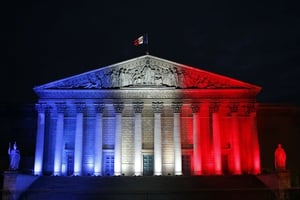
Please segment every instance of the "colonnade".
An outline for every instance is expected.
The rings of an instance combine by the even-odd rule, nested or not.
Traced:
[[[214,174],[222,174],[221,139],[219,104],[217,101],[209,104],[209,116],[212,120],[212,150],[214,157]],[[142,162],[142,113],[144,106],[144,102],[133,102],[132,105],[134,113],[134,175],[139,176],[143,174]],[[162,137],[161,116],[164,106],[164,102],[157,101],[152,103],[154,126],[154,175],[160,176],[163,172],[162,167]],[[171,105],[173,112],[173,133],[174,167],[174,175],[182,175],[181,119],[182,102],[173,102]],[[102,103],[95,103],[94,106],[96,111],[95,122],[93,170],[94,175],[98,176],[102,175],[102,161],[103,111],[106,106]],[[203,164],[201,140],[200,125],[199,124],[201,103],[191,103],[191,108],[193,116],[193,161],[194,175],[199,175],[203,174]],[[66,104],[62,103],[56,103],[57,119],[56,124],[53,175],[62,175],[62,161],[64,118]],[[87,106],[83,103],[76,103],[76,121],[74,153],[74,175],[78,176],[82,175],[83,129],[83,115]],[[41,175],[43,169],[44,141],[45,130],[46,104],[40,103],[35,105],[38,112],[36,148],[34,170],[34,175]],[[118,176],[122,174],[122,113],[125,105],[121,102],[117,102],[113,104],[115,112],[114,154],[114,175]],[[232,131],[233,137],[232,144],[234,173],[241,174],[241,162],[239,134],[239,124],[237,114],[238,104],[234,103],[229,105],[230,113],[232,117]],[[254,164],[259,171],[260,162],[253,158]],[[255,116],[251,115],[253,126],[255,125]],[[259,157],[259,150],[255,150],[254,156]],[[254,141],[254,146],[258,145],[258,141]],[[256,135],[254,139],[258,140]]]

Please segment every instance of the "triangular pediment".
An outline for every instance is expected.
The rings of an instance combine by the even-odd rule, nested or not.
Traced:
[[[170,61],[150,55],[145,55],[140,57],[139,57],[90,71],[39,86],[35,87],[34,90],[61,89],[106,89],[129,88],[141,88],[166,87],[178,89],[253,89],[259,91],[260,87],[224,76],[189,66]]]

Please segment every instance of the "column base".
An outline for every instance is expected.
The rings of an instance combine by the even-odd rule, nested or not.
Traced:
[[[81,172],[75,172],[74,171],[73,176],[81,176]]]
[[[156,172],[155,171],[154,176],[161,176],[163,174],[160,172]]]
[[[114,172],[114,176],[121,176],[121,172]]]
[[[179,176],[183,175],[182,174],[182,172],[175,172],[174,175]]]
[[[142,176],[142,173],[140,172],[136,172],[135,171],[134,176]]]
[[[60,176],[61,174],[61,172],[55,172],[51,175],[54,176]]]
[[[36,176],[42,176],[42,172],[34,172],[33,174]]]
[[[94,172],[94,176],[102,176],[102,173],[100,172]]]
[[[201,171],[194,171],[194,175],[202,175],[204,173]]]

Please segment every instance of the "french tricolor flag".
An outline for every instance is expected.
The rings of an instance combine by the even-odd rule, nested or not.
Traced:
[[[134,45],[137,46],[144,44],[148,44],[148,35],[146,34],[143,35],[134,40]]]

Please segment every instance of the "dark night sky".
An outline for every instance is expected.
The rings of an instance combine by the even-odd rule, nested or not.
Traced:
[[[39,85],[133,58],[144,54],[144,48],[133,46],[133,40],[145,32],[149,33],[149,44],[150,54],[162,58],[196,67],[261,86],[263,90],[258,97],[259,102],[300,104],[300,63],[299,59],[300,13],[297,5],[285,0],[261,1],[162,1],[138,1],[134,0],[129,3],[123,0],[97,1],[32,1],[18,1],[2,4],[1,43],[1,73],[2,101],[29,102],[35,102],[37,98],[32,89],[35,85]]]

